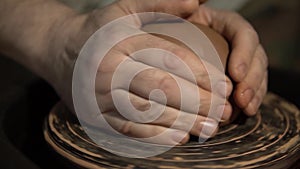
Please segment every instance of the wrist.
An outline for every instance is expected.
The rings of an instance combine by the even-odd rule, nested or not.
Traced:
[[[51,33],[50,42],[48,50],[48,54],[47,58],[49,58],[48,63],[51,63],[50,67],[48,70],[47,80],[56,90],[61,97],[69,107],[71,106],[72,86],[72,79],[73,71],[75,63],[80,51],[84,44],[88,39],[97,29],[93,23],[89,21],[89,14],[74,14],[70,15],[57,23],[58,27]]]

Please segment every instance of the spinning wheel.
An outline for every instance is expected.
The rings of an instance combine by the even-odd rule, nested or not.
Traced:
[[[288,168],[295,164],[300,158],[300,112],[296,107],[276,95],[269,93],[265,98],[263,103],[259,110],[259,113],[254,117],[248,118],[241,115],[232,123],[221,128],[216,137],[200,145],[196,139],[183,146],[177,146],[165,153],[157,156],[143,159],[131,159],[115,155],[102,149],[94,143],[87,136],[76,119],[61,103],[55,106],[49,115],[45,122],[45,126],[44,133],[46,140],[54,150],[67,159],[81,167],[90,168],[204,168],[273,168]],[[97,132],[96,134],[105,138],[105,134]],[[116,144],[108,142],[106,144]]]

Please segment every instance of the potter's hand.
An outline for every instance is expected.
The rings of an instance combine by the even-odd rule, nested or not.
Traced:
[[[259,38],[256,32],[248,22],[236,13],[227,11],[215,10],[201,5],[198,10],[189,19],[189,20],[210,26],[212,28],[227,38],[232,47],[228,65],[228,71],[230,76],[237,84],[236,88],[234,91],[234,99],[237,105],[244,110],[247,115],[255,115],[267,91],[267,67],[268,63],[266,55],[263,48],[259,42]]]
[[[210,107],[212,94],[210,91],[211,85],[219,85],[220,90],[225,89],[225,83],[227,83],[227,91],[221,91],[224,96],[220,96],[216,94],[215,102],[231,94],[232,85],[228,78],[222,79],[225,76],[220,72],[220,80],[215,79],[217,83],[211,84],[205,68],[199,58],[189,50],[185,48],[153,35],[147,34],[131,37],[114,46],[105,57],[99,67],[96,79],[96,94],[99,106],[109,124],[120,132],[135,137],[139,137],[146,138],[158,135],[163,132],[168,128],[172,128],[166,138],[158,140],[152,140],[152,142],[167,144],[173,144],[180,141],[180,136],[184,137],[181,143],[187,142],[189,133],[194,135],[199,136],[201,130],[205,125],[207,130],[211,130],[218,125],[215,119],[209,119],[205,121]],[[84,16],[79,16],[77,20],[71,20],[66,23],[64,29],[73,28],[78,28],[69,34],[67,38],[73,40],[60,45],[55,45],[64,47],[61,51],[68,51],[61,55],[66,62],[64,63],[73,63],[78,52],[82,45],[92,33],[102,26],[111,21],[122,16],[137,12],[144,12],[155,11],[166,12],[183,17],[188,16],[189,12],[198,8],[198,0],[181,1],[183,0],[154,1],[124,0],[115,3],[105,8],[89,13]],[[150,108],[149,95],[155,89],[160,89],[165,93],[167,101],[166,106],[162,114],[158,118],[151,122],[143,124],[125,119],[118,113],[127,114],[134,113],[121,101],[129,96],[133,106],[138,110],[145,111]],[[176,65],[177,59],[173,57],[164,56],[160,57],[148,56],[137,58],[131,57],[134,52],[148,48],[156,48],[168,51],[176,55],[189,66],[195,76],[197,84],[193,84],[189,78],[182,74],[180,70],[182,66]],[[69,72],[59,79],[63,79],[57,89],[66,102],[70,102],[71,96],[66,94],[70,87],[66,86],[65,79],[70,79],[70,70],[65,71],[64,69],[73,67],[63,65],[61,72]],[[220,117],[226,121],[231,115],[231,106],[227,101],[223,103],[220,100],[220,105],[215,105],[215,113],[224,114]],[[184,91],[198,92],[201,98],[200,102],[195,102],[194,98],[189,98],[188,105],[182,105],[180,91]],[[122,61],[126,61],[127,67],[121,71],[117,77],[118,84],[117,89],[111,89],[112,79],[114,73],[117,67]],[[134,77],[131,82],[129,91],[123,90],[125,81],[130,77],[129,74],[136,68],[150,68],[141,72]],[[158,107],[165,103],[161,96],[155,96],[150,99],[153,107]],[[120,101],[123,106],[121,112],[117,113],[112,113],[117,111],[116,106],[112,98],[113,93]],[[210,131],[203,131],[201,137],[210,137]],[[200,108],[197,114],[190,113],[191,109],[196,107]],[[116,32],[112,29],[105,33],[113,35],[121,32]],[[132,27],[140,27],[139,17]],[[180,114],[181,116],[178,123],[173,124],[176,119]],[[126,31],[126,25],[117,31]],[[181,81],[180,89],[175,80]],[[188,126],[195,121],[190,131]],[[86,119],[86,121],[93,123],[93,119]],[[55,40],[58,44],[62,42]],[[165,68],[160,66],[165,64]]]
[[[112,49],[105,58],[100,66],[96,80],[96,93],[100,108],[109,123],[120,132],[136,137],[150,137],[158,134],[170,127],[178,115],[182,115],[178,122],[173,125],[166,138],[153,141],[158,143],[169,144],[180,141],[179,136],[185,137],[181,143],[187,142],[188,133],[198,135],[203,127],[213,128],[217,125],[215,120],[210,119],[204,123],[212,97],[210,86],[221,86],[221,96],[216,93],[216,103],[224,95],[228,96],[231,92],[231,83],[228,78],[222,82],[215,77],[215,81],[220,83],[210,84],[206,71],[197,56],[182,47],[152,35],[145,34],[139,36],[131,37],[121,42]],[[55,89],[69,108],[73,109],[72,96],[72,76],[75,62],[82,46],[93,33],[101,27],[119,17],[139,12],[163,12],[173,14],[185,18],[199,7],[200,0],[121,0],[105,8],[96,10],[92,12],[80,14],[60,2],[51,0],[0,0],[0,52],[22,64],[49,82]],[[110,88],[112,73],[118,64],[124,60],[129,60],[128,64],[132,64],[125,71],[121,71],[119,81],[126,80],[128,71],[139,66],[152,68],[142,72],[133,78],[129,91],[121,91],[116,97],[121,99],[124,93],[129,95],[132,103],[138,110],[146,110],[149,106],[148,96],[152,90],[158,88],[165,92],[167,100],[167,106],[159,118],[146,124],[129,121],[121,117],[118,113],[114,114],[116,108],[110,96],[113,92]],[[196,76],[196,84],[191,83],[189,78],[183,75],[178,67],[174,57],[147,60],[148,56],[134,60],[131,56],[132,52],[145,48],[159,48],[172,52],[184,61]],[[179,87],[186,90],[185,94],[189,94],[188,90],[200,95],[200,103],[192,99],[185,101],[189,104],[181,106],[183,111],[179,111],[180,103],[180,95],[175,81],[168,73],[172,74],[185,84]],[[225,106],[224,114],[221,118],[225,120],[229,118],[231,111],[231,105],[227,102],[217,106],[222,106],[212,112],[222,115]],[[151,103],[158,105],[164,101],[158,96],[151,98]],[[122,33],[126,27],[120,27],[118,32],[111,30],[107,32]],[[135,27],[140,26],[139,18],[135,18]],[[195,114],[190,113],[190,109],[200,108]],[[127,106],[123,106],[125,110],[121,113],[130,114],[131,112],[126,110]],[[189,124],[193,125],[191,131],[186,131]],[[228,83],[226,92],[224,89],[224,81]],[[169,69],[163,69],[158,65],[165,65]],[[93,121],[92,115],[90,119],[82,119],[88,121]],[[208,137],[204,131],[202,137]]]

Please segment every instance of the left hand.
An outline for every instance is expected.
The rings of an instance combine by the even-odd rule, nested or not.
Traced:
[[[228,71],[230,76],[236,83],[236,88],[234,92],[234,99],[238,107],[244,110],[245,113],[250,116],[255,115],[267,91],[267,80],[268,74],[267,70],[268,64],[268,60],[265,52],[261,44],[260,44],[258,35],[251,25],[241,16],[234,12],[218,10],[209,8],[203,5],[200,5],[199,9],[192,14],[188,19],[190,21],[206,25],[210,27],[225,37],[231,46],[231,53],[228,62]]]

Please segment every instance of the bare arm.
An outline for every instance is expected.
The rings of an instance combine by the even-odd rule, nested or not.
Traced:
[[[55,43],[52,41],[63,41],[69,32],[61,32],[61,27],[67,22],[69,17],[75,17],[76,13],[71,9],[64,5],[54,0],[0,0],[0,52],[20,63],[42,77],[49,81],[53,80],[52,74],[47,71],[53,71],[57,65],[53,57],[56,57],[53,52],[48,49]],[[61,40],[54,39],[61,36]]]

